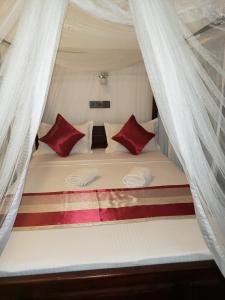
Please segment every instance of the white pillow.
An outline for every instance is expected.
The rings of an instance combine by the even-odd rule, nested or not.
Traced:
[[[90,121],[83,124],[77,125],[78,124],[73,124],[74,127],[79,131],[85,134],[85,136],[76,143],[72,149],[70,153],[70,154],[81,153],[92,153],[91,147],[92,145],[92,139],[93,121]],[[41,124],[38,131],[38,137],[40,138],[47,134],[47,132],[51,129],[52,125],[45,123],[41,123]],[[51,153],[55,153],[48,145],[40,141],[39,142],[38,153],[40,154]]]
[[[104,123],[106,134],[108,146],[105,150],[106,153],[121,152],[129,152],[126,147],[115,141],[111,138],[115,135],[120,131],[124,124],[106,123]],[[141,127],[142,126],[148,131],[156,134],[158,130],[158,118],[152,120],[147,122],[141,123]],[[158,148],[157,144],[156,137],[154,137],[147,143],[142,151],[143,152],[156,151]]]

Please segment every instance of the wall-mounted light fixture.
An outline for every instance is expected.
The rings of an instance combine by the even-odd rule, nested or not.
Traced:
[[[102,73],[101,71],[98,75],[98,76],[100,80],[100,84],[103,85],[107,85],[108,81],[108,76],[109,76],[108,72],[103,71]]]

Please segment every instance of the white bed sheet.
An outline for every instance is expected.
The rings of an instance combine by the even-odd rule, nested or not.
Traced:
[[[36,274],[54,272],[84,270],[154,264],[190,261],[195,261],[213,259],[201,235],[196,219],[192,216],[176,219],[157,219],[149,221],[95,226],[88,226],[72,228],[54,229],[30,231],[13,231],[5,249],[0,257],[0,276],[12,276],[26,274]],[[100,149],[91,154],[79,154],[63,158],[51,154],[45,155],[35,154],[31,162],[24,192],[43,192],[68,190],[64,182],[64,177],[72,173],[75,168],[86,168],[91,166],[99,168],[101,177],[84,188],[86,189],[123,187],[122,178],[133,166],[144,165],[149,167],[153,175],[153,180],[150,185],[186,184],[186,179],[183,173],[175,167],[175,165],[159,152],[144,153],[138,156],[133,156],[128,153],[118,153],[106,154]]]
[[[146,153],[136,156],[126,153],[114,153],[106,154],[103,149],[98,149],[92,154],[80,154],[68,156],[67,158],[62,158],[56,155],[47,154],[45,155],[35,155],[30,165],[24,191],[25,193],[38,192],[64,191],[69,189],[65,182],[65,177],[71,174],[79,168],[96,168],[99,170],[100,176],[94,181],[84,187],[74,187],[73,190],[88,189],[111,188],[125,188],[122,179],[134,166],[144,166],[149,167],[153,176],[150,186],[155,186],[173,184],[186,184],[187,182],[185,175],[166,157],[159,152],[159,151]]]

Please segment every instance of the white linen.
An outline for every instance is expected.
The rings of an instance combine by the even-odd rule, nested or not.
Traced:
[[[105,153],[105,149],[94,149],[92,155],[89,155],[82,153],[77,154],[66,157],[61,157],[54,153],[53,154],[47,153],[49,154],[38,154],[38,151],[33,153],[33,157],[30,163],[30,167],[34,167],[36,165],[53,165],[81,163],[86,163],[86,164],[114,162],[120,163],[121,162],[129,162],[136,163],[134,162],[155,161],[168,161],[168,158],[158,151],[153,151],[150,153],[148,152],[137,155],[133,155],[128,152],[123,152]]]
[[[115,141],[111,138],[115,135],[120,131],[124,124],[112,123],[104,123],[106,133],[107,141],[108,146],[107,147],[105,151],[106,153],[121,152],[129,152],[126,147]],[[154,119],[147,122],[141,123],[141,126],[143,126],[145,130],[157,134],[158,128],[158,118]],[[142,151],[143,152],[155,151],[158,150],[156,137],[154,137],[146,144]]]
[[[76,173],[73,173],[69,175],[65,178],[65,182],[68,187],[81,186],[79,187],[85,186],[89,183],[96,179],[99,175],[99,170],[95,168],[87,168],[83,169],[79,168],[81,169],[77,169]]]
[[[83,188],[91,189],[112,188],[125,188],[122,180],[125,175],[128,174],[132,167],[148,167],[151,171],[153,178],[149,185],[154,186],[164,185],[177,183],[178,184],[186,184],[187,182],[185,175],[166,157],[158,151],[145,153],[135,156],[127,152],[125,153],[116,153],[106,154],[103,149],[96,149],[93,154],[77,154],[69,156],[65,158],[60,157],[56,154],[52,155],[35,155],[30,164],[24,190],[25,193],[38,192],[64,191],[69,190],[65,183],[65,177],[81,168],[97,168],[101,175],[98,179],[93,182],[90,182],[88,186]],[[74,190],[80,190],[80,187],[74,187]]]
[[[73,126],[79,131],[85,134],[85,136],[76,143],[72,149],[70,153],[70,155],[76,153],[92,153],[91,147],[92,145],[92,137],[93,125],[93,121],[90,121],[83,124],[75,124],[71,125]],[[39,154],[44,154],[48,153],[52,154],[55,153],[48,145],[40,141],[39,142],[39,146],[36,155]],[[41,122],[38,132],[38,138],[42,137],[47,134],[47,132],[51,129],[52,125],[45,123]]]
[[[195,218],[183,218],[166,220],[162,219],[133,223],[120,223],[111,225],[93,226],[48,230],[22,231],[13,231],[7,245],[0,258],[0,276],[6,276],[57,272],[64,271],[89,270],[91,269],[119,267],[166,263],[205,260],[212,258],[203,240]],[[179,170],[164,156],[159,152],[142,153],[138,156],[134,156],[128,153],[119,153],[105,154],[104,149],[94,150],[93,155],[81,154],[73,155],[65,159],[54,155],[36,155],[31,162],[28,176],[26,181],[25,192],[41,192],[67,190],[62,180],[76,168],[97,167],[103,176],[82,189],[113,188],[124,188],[122,181],[123,176],[134,166],[149,166],[154,177],[151,185],[186,184],[186,179],[183,173]]]
[[[149,169],[145,167],[135,167],[131,169],[128,174],[123,177],[123,183],[128,187],[142,187],[148,185],[149,185],[150,181],[152,177],[151,173]]]
[[[109,268],[135,266],[194,261],[210,260],[212,257],[201,235],[196,219],[191,219],[185,218],[177,220],[157,220],[145,222],[98,226],[90,227],[71,228],[48,230],[26,231],[13,231],[11,235],[8,243],[0,258],[0,276],[8,276],[38,274]]]

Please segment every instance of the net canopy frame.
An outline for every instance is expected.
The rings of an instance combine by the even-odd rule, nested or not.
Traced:
[[[225,275],[225,128],[224,68],[225,56],[225,5],[223,0],[200,0],[196,1],[180,0],[63,0],[11,0],[3,2],[2,14],[0,14],[0,40],[3,44],[12,33],[10,48],[3,57],[0,69],[1,80],[0,85],[0,212],[0,250],[2,251],[9,237],[18,209],[35,138],[44,110],[66,11],[69,5],[74,5],[96,17],[126,25],[134,26],[150,83],[153,90],[161,118],[171,143],[181,163],[189,182],[194,200],[197,218],[205,240],[221,272]]]

